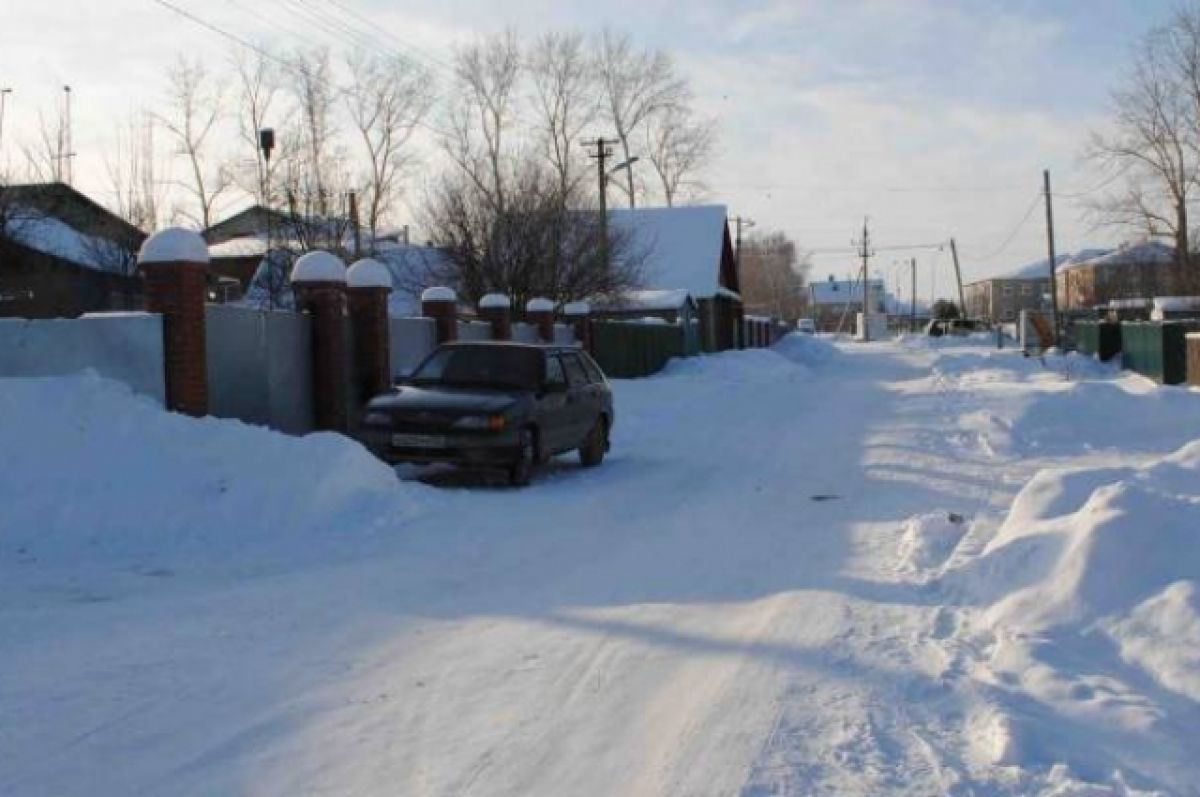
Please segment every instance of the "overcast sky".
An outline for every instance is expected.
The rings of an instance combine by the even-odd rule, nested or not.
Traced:
[[[867,215],[879,248],[927,244],[957,237],[967,279],[1003,271],[1045,255],[1043,215],[1039,206],[1004,251],[996,253],[1034,202],[1044,166],[1052,170],[1058,192],[1077,192],[1100,182],[1078,158],[1089,131],[1105,127],[1110,90],[1120,80],[1138,37],[1169,14],[1171,0],[790,0],[754,2],[610,0],[606,3],[535,0],[170,0],[207,21],[251,40],[269,39],[281,46],[320,42],[343,46],[339,36],[298,19],[297,4],[320,4],[359,26],[338,4],[372,20],[380,42],[426,61],[439,73],[455,42],[507,27],[531,36],[549,29],[627,29],[643,44],[669,50],[692,81],[702,108],[720,120],[721,149],[707,176],[713,200],[757,221],[760,227],[783,229],[803,247],[816,250],[814,278],[851,269],[848,256],[819,251],[848,245]],[[104,200],[103,163],[115,126],[141,105],[162,102],[165,69],[180,51],[222,62],[230,42],[149,0],[0,0],[0,87],[10,87],[3,146],[8,156],[36,123],[38,109],[52,114],[65,82],[73,86],[78,186]],[[1091,228],[1077,201],[1063,196],[1056,206],[1060,252],[1121,240],[1120,232]],[[947,292],[951,278],[948,253],[914,249],[922,272],[921,295]],[[888,279],[902,275],[897,261],[911,252],[881,251],[873,264]]]

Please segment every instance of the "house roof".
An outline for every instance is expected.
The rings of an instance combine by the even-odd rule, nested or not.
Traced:
[[[727,208],[721,204],[700,206],[617,209],[610,211],[609,218],[613,230],[627,235],[632,256],[644,258],[642,282],[655,289],[687,291],[696,299],[705,299],[720,295],[737,294],[739,287],[727,226]]]
[[[0,190],[6,208],[3,233],[25,247],[92,270],[124,273],[146,234],[71,187],[61,183],[11,185]]]
[[[1068,269],[1085,265],[1131,265],[1171,263],[1175,258],[1175,248],[1157,241],[1145,241],[1134,244],[1125,245],[1094,257],[1075,259],[1059,268]]]
[[[615,300],[596,304],[595,309],[611,311],[677,311],[694,301],[688,291],[681,289],[666,290],[661,288],[654,290],[640,290],[630,291]]]
[[[843,304],[849,302],[861,302],[863,297],[861,281],[857,280],[828,280],[810,283],[812,301],[816,305]],[[884,294],[885,288],[883,281],[879,279],[871,279],[872,293]]]

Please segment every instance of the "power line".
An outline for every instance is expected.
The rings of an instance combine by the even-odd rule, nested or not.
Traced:
[[[990,260],[1002,254],[1015,239],[1031,216],[1034,210],[1043,198],[1043,194],[1040,192],[1034,195],[1030,204],[1021,219],[1006,238],[999,248],[992,252],[977,259],[983,261]]]
[[[286,62],[268,51],[237,35],[215,25],[184,9],[167,0],[150,0],[153,2],[181,16],[206,29],[230,40],[284,66],[288,66]]]

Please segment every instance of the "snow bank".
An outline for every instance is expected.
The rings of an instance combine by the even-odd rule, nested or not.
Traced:
[[[934,512],[916,516],[907,520],[900,538],[899,553],[902,568],[912,570],[923,570],[939,566],[947,560],[967,531],[967,527],[963,521],[947,512]]]
[[[817,336],[796,332],[792,332],[781,339],[772,347],[775,352],[794,362],[809,366],[820,366],[831,362],[841,356],[839,350],[830,342]]]
[[[321,556],[347,542],[346,537],[372,528],[371,520],[388,510],[397,511],[395,474],[351,440],[330,433],[294,438],[234,421],[192,418],[167,412],[122,384],[92,376],[4,379],[0,397],[0,450],[5,451],[5,476],[0,481],[0,557],[47,564],[74,561],[98,567],[187,562],[246,568],[282,556]]]

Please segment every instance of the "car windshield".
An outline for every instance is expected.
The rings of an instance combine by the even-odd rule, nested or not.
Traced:
[[[414,383],[505,389],[536,389],[541,379],[541,352],[534,349],[498,346],[451,346],[439,349],[429,356],[413,374],[412,379]]]

